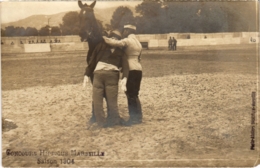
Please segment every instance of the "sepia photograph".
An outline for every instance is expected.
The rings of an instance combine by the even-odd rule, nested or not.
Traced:
[[[1,45],[1,68],[2,166],[7,167],[255,167],[260,164],[258,122],[259,112],[258,108],[259,102],[259,1],[255,0],[129,0],[121,1],[111,0],[29,1],[7,1],[0,1]]]

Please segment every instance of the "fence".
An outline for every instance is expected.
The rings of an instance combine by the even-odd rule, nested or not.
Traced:
[[[168,42],[169,37],[174,37],[178,40],[177,45],[180,46],[190,46],[213,45],[241,44],[252,44],[259,43],[259,32],[235,32],[233,33],[180,33],[158,34],[148,34],[136,35],[137,39],[151,49],[155,48],[167,48]],[[12,53],[35,52],[40,52],[63,51],[67,51],[88,50],[88,46],[87,42],[80,42],[80,37],[78,36],[35,36],[31,37],[2,37],[1,42],[5,43],[0,47],[2,48],[1,53]]]

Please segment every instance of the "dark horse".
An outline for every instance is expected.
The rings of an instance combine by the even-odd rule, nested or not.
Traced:
[[[79,36],[81,37],[81,41],[87,41],[88,43],[89,48],[86,60],[88,64],[91,56],[91,55],[97,44],[103,41],[102,36],[102,25],[99,24],[96,19],[94,14],[94,10],[93,9],[96,3],[96,1],[95,1],[90,5],[84,4],[83,5],[81,1],[78,1],[78,4],[81,9],[79,16],[80,20],[80,29]]]
[[[90,5],[84,4],[83,5],[81,1],[78,1],[78,4],[81,9],[79,16],[80,22],[80,29],[79,36],[81,37],[81,41],[87,41],[88,43],[89,48],[86,59],[87,63],[89,64],[90,59],[95,48],[99,43],[103,41],[102,34],[102,25],[99,24],[96,19],[94,14],[94,10],[93,9],[96,3],[96,1],[95,1]],[[90,121],[91,123],[96,121],[93,109],[93,101],[92,103],[92,116],[90,119]],[[91,82],[93,82],[93,76],[90,76]]]

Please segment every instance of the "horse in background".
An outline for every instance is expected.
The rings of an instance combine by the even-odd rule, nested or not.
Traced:
[[[79,6],[81,10],[79,14],[80,26],[79,36],[81,37],[81,41],[87,41],[88,43],[89,48],[86,60],[88,64],[93,51],[99,42],[103,41],[102,35],[103,29],[101,24],[99,24],[95,17],[93,8],[95,7],[96,1],[95,1],[90,5],[84,4],[80,1],[78,1],[78,6]]]

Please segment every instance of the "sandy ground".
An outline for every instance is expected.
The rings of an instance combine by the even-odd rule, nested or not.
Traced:
[[[212,69],[213,63],[197,60],[196,63],[187,59],[188,65],[203,65],[197,74],[193,67],[190,70],[179,72],[177,57],[159,71],[165,75],[155,75],[145,68],[150,62],[144,60],[144,76],[141,87],[140,94],[144,118],[142,124],[129,127],[118,126],[111,128],[99,128],[91,127],[87,122],[91,113],[91,83],[83,90],[81,83],[46,86],[35,86],[16,89],[2,89],[2,117],[14,120],[18,128],[2,132],[2,138],[3,166],[73,166],[60,163],[61,156],[39,156],[39,150],[54,151],[66,151],[77,150],[89,152],[96,151],[105,152],[105,156],[94,157],[84,156],[66,157],[75,160],[74,166],[162,166],[178,166],[185,161],[187,166],[193,160],[199,159],[197,164],[193,162],[193,166],[199,165],[204,159],[215,160],[227,159],[229,164],[234,160],[250,160],[241,162],[241,166],[253,165],[257,156],[255,151],[250,151],[251,119],[251,92],[256,90],[257,78],[253,71],[247,68],[247,73],[237,67],[245,61],[226,61],[217,67],[229,67],[231,63],[234,69],[238,69],[236,73],[228,72],[212,72],[206,73],[207,69]],[[119,96],[119,106],[120,114],[124,119],[128,118],[126,96],[120,91]],[[11,149],[15,151],[36,151],[38,155],[33,157],[17,156],[5,156],[6,149]],[[37,164],[37,158],[57,160],[57,164]],[[175,73],[170,74],[169,70],[174,63]],[[208,166],[217,165],[213,163],[205,164]],[[148,69],[155,68],[154,72],[159,69],[155,66]],[[146,54],[151,55],[148,50]],[[240,70],[245,73],[239,73]],[[217,164],[221,166],[226,164]]]

